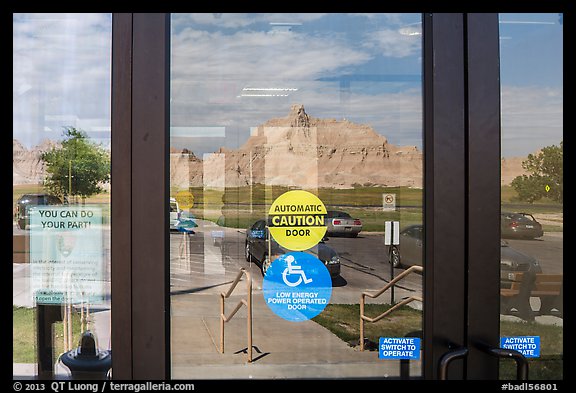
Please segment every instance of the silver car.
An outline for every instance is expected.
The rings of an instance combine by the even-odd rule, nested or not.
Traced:
[[[347,212],[332,210],[328,210],[324,220],[327,230],[326,235],[331,236],[339,236],[337,235],[356,237],[362,231],[362,223],[360,219],[352,218]]]
[[[422,266],[423,250],[423,238],[424,233],[422,225],[418,224],[408,226],[400,232],[400,245],[385,246],[391,264],[396,268],[409,267],[415,265]],[[501,271],[505,272],[512,271],[528,271],[536,273],[543,273],[538,260],[531,256],[523,254],[513,248],[505,241],[501,241],[501,250],[500,261]]]

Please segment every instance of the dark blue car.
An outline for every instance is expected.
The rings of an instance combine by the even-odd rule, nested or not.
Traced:
[[[255,261],[260,267],[263,275],[265,274],[272,261],[282,254],[289,252],[280,246],[269,234],[265,218],[257,221],[246,230],[245,253],[246,261]],[[318,245],[306,251],[316,256],[327,268],[332,278],[339,277],[341,268],[339,255],[336,251],[324,243],[328,238],[324,238]],[[268,257],[272,254],[272,258]]]

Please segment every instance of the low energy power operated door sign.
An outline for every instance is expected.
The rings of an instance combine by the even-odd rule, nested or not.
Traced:
[[[515,350],[521,353],[528,358],[535,358],[540,357],[540,336],[515,336],[511,337],[501,337],[500,343],[500,347],[506,349],[510,349]]]
[[[301,190],[292,190],[282,194],[274,201],[269,210],[269,227],[271,235],[279,245],[289,250],[298,251],[306,250],[314,246],[320,242],[326,233],[327,228],[324,221],[325,216],[327,212],[325,207],[321,200],[315,195],[309,192]]]
[[[420,338],[414,337],[379,337],[379,359],[408,359],[415,360],[420,358],[420,349],[421,345]]]
[[[386,221],[385,224],[385,245],[399,245],[400,225],[399,221]]]
[[[313,255],[303,252],[291,252],[277,257],[266,271],[262,288],[265,301],[268,306],[274,313],[288,321],[295,322],[305,321],[314,317],[322,312],[330,300],[332,289],[332,281],[328,270],[322,262]]]

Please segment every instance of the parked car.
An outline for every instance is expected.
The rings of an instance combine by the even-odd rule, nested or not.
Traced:
[[[534,273],[542,273],[542,269],[537,259],[531,256],[524,254],[508,245],[510,244],[506,240],[501,240],[501,257],[500,262],[502,271],[528,271]]]
[[[532,239],[542,237],[544,233],[542,226],[534,217],[534,216],[528,213],[519,213],[501,212],[501,238],[521,238]]]
[[[361,220],[356,218],[352,218],[349,214],[343,211],[329,210],[325,217],[325,225],[327,226],[327,230],[326,234],[329,236],[339,235],[355,237],[361,232],[362,228],[362,224]]]
[[[246,260],[250,261],[254,260],[259,266],[264,276],[272,261],[281,255],[290,252],[279,245],[269,234],[265,218],[257,221],[246,230],[245,253]],[[328,239],[325,237],[318,245],[307,251],[315,255],[318,259],[322,261],[327,268],[332,278],[339,276],[341,268],[339,255],[336,251],[324,243]],[[267,243],[270,236],[270,245]],[[268,257],[272,254],[272,258]]]
[[[170,199],[170,230],[177,230],[177,226],[180,218],[181,212],[179,205],[176,199],[172,197]]]
[[[399,245],[387,246],[387,251],[390,259],[390,263],[395,267],[408,267],[414,265],[422,266],[423,250],[423,226],[418,224],[409,226],[402,230],[399,237]],[[527,271],[541,274],[542,270],[538,260],[531,256],[526,255],[509,246],[508,242],[501,240],[501,254],[500,261],[501,271],[505,272],[510,271]]]
[[[31,206],[42,205],[61,205],[63,204],[62,200],[58,197],[54,195],[46,193],[26,193],[20,197],[17,201],[17,219],[19,228],[24,229],[30,224],[30,220],[28,212],[28,208]]]

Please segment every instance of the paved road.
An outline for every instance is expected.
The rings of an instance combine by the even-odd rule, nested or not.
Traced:
[[[183,255],[182,245],[187,235],[171,233],[171,275],[172,291],[181,292],[213,288],[219,284],[233,280],[233,276],[242,268],[250,269],[257,289],[262,287],[262,275],[257,264],[246,261],[244,254],[245,231],[240,229],[220,228],[209,222],[200,221],[194,235],[188,236],[190,251],[188,258]],[[390,268],[385,254],[382,235],[365,234],[355,238],[346,238],[332,237],[326,244],[333,248],[339,253],[341,260],[341,275],[333,281],[332,303],[357,303],[363,290],[379,290],[390,281]],[[415,274],[407,277],[400,285],[401,289],[396,290],[404,296],[422,293],[422,276]],[[214,237],[221,236],[221,232],[225,233],[221,247],[214,245]],[[395,276],[403,270],[396,268]],[[389,301],[385,296],[382,301]]]
[[[256,281],[256,287],[261,286],[262,277],[258,267],[246,261],[244,255],[245,230],[218,227],[212,223],[198,220],[199,226],[195,234],[188,237],[190,248],[189,259],[181,258],[179,249],[185,236],[179,233],[171,233],[171,273],[173,290],[196,290],[207,289],[233,279],[234,275],[243,267],[251,270]],[[367,290],[376,290],[384,286],[390,279],[390,269],[381,234],[362,233],[356,238],[331,237],[326,244],[335,249],[339,253],[341,260],[341,277],[333,282],[333,302],[357,303],[361,292]],[[562,233],[550,233],[537,240],[508,240],[510,246],[525,254],[532,255],[540,261],[544,272],[560,274],[563,270],[563,240]],[[400,296],[420,295],[422,290],[422,276],[413,273],[400,283]],[[223,236],[222,247],[214,246],[214,239]],[[395,269],[394,276],[398,275],[403,269]]]
[[[200,292],[208,287],[219,286],[233,279],[241,267],[251,270],[256,281],[255,287],[261,287],[262,276],[257,265],[245,260],[244,253],[245,230],[219,227],[208,221],[198,220],[199,225],[194,235],[188,236],[189,248],[187,257],[182,259],[181,254],[186,250],[182,246],[185,235],[175,232],[170,233],[171,244],[170,257],[172,291],[191,291]],[[341,278],[334,281],[333,301],[353,303],[357,302],[362,291],[379,289],[390,281],[390,269],[385,252],[382,234],[362,233],[356,238],[331,237],[326,244],[333,248],[339,253],[341,260]],[[507,239],[510,246],[526,254],[534,256],[540,261],[543,271],[549,273],[563,273],[563,233],[548,233],[540,239],[532,240]],[[399,284],[401,288],[400,292],[405,296],[422,293],[422,276],[415,274],[408,277]],[[110,231],[107,226],[104,230],[105,258],[109,260]],[[15,269],[15,291],[17,291],[24,271]],[[224,242],[220,247],[214,245],[214,236],[223,236]],[[22,235],[27,233],[14,225],[13,235]],[[403,269],[395,269],[395,275],[399,274]],[[109,269],[105,275],[109,277]]]
[[[253,273],[255,294],[261,302],[262,276],[258,265],[245,260],[244,245],[245,231],[231,228],[221,228],[210,222],[198,220],[199,226],[193,235],[170,233],[170,267],[173,322],[173,329],[182,328],[173,334],[183,342],[200,332],[208,331],[217,332],[218,308],[211,305],[218,303],[210,301],[210,310],[198,309],[196,303],[203,304],[200,300],[218,298],[213,296],[228,289],[241,267]],[[390,280],[390,268],[384,250],[382,235],[362,233],[358,238],[330,238],[327,244],[338,251],[341,257],[341,278],[334,282],[331,303],[358,303],[361,292],[369,289],[378,290]],[[545,272],[562,272],[563,254],[562,233],[546,234],[540,240],[509,240],[510,246],[539,259]],[[30,306],[31,301],[29,291],[29,264],[14,264],[13,271],[14,304]],[[101,348],[110,348],[110,320],[109,303],[95,310],[93,329],[97,331]],[[403,281],[396,293],[397,300],[405,296],[420,295],[422,290],[422,277],[415,274]],[[196,364],[175,370],[175,374],[190,377],[191,370],[197,370],[199,378],[207,376],[206,372],[223,362],[221,354],[217,354],[217,360],[210,358],[207,368],[200,368]],[[354,369],[353,375],[359,375],[360,370],[371,371],[368,366],[375,365],[379,367],[375,375],[382,372],[382,363],[358,363],[358,370]],[[265,318],[254,325],[266,327],[273,322],[282,322],[280,318],[267,319]],[[278,352],[278,348],[260,343],[265,350],[272,348],[276,351],[267,357],[272,362],[281,362],[272,356]],[[200,315],[201,325],[191,328],[190,322],[193,315]],[[176,357],[175,364],[184,364],[192,360],[179,358],[187,354],[179,354],[175,348]],[[214,245],[214,237],[224,236],[223,246]],[[334,345],[324,345],[313,353],[321,353]],[[350,348],[338,352],[338,356],[350,356]],[[105,230],[105,244],[109,245],[109,230]],[[104,250],[105,259],[109,261],[109,247]],[[239,365],[238,375],[244,375],[243,365]],[[377,301],[388,302],[389,296],[384,296]],[[280,354],[295,356],[288,349]],[[301,361],[290,358],[290,362],[297,364]],[[109,294],[109,276],[105,288]],[[15,228],[14,234],[26,233]],[[277,369],[271,368],[271,373],[277,373]],[[319,333],[315,331],[312,336],[318,337]],[[398,274],[403,270],[397,269],[394,274]],[[219,368],[211,372],[223,372]],[[310,324],[313,328],[318,329],[315,324]],[[307,353],[303,350],[294,353]],[[216,350],[210,346],[211,353]],[[302,372],[299,368],[295,375]],[[197,294],[211,296],[193,296]],[[243,341],[237,345],[245,345]]]
[[[542,238],[530,240],[520,239],[506,239],[510,246],[525,254],[535,257],[540,263],[544,273],[557,274],[563,274],[563,232],[553,232],[545,234]]]

